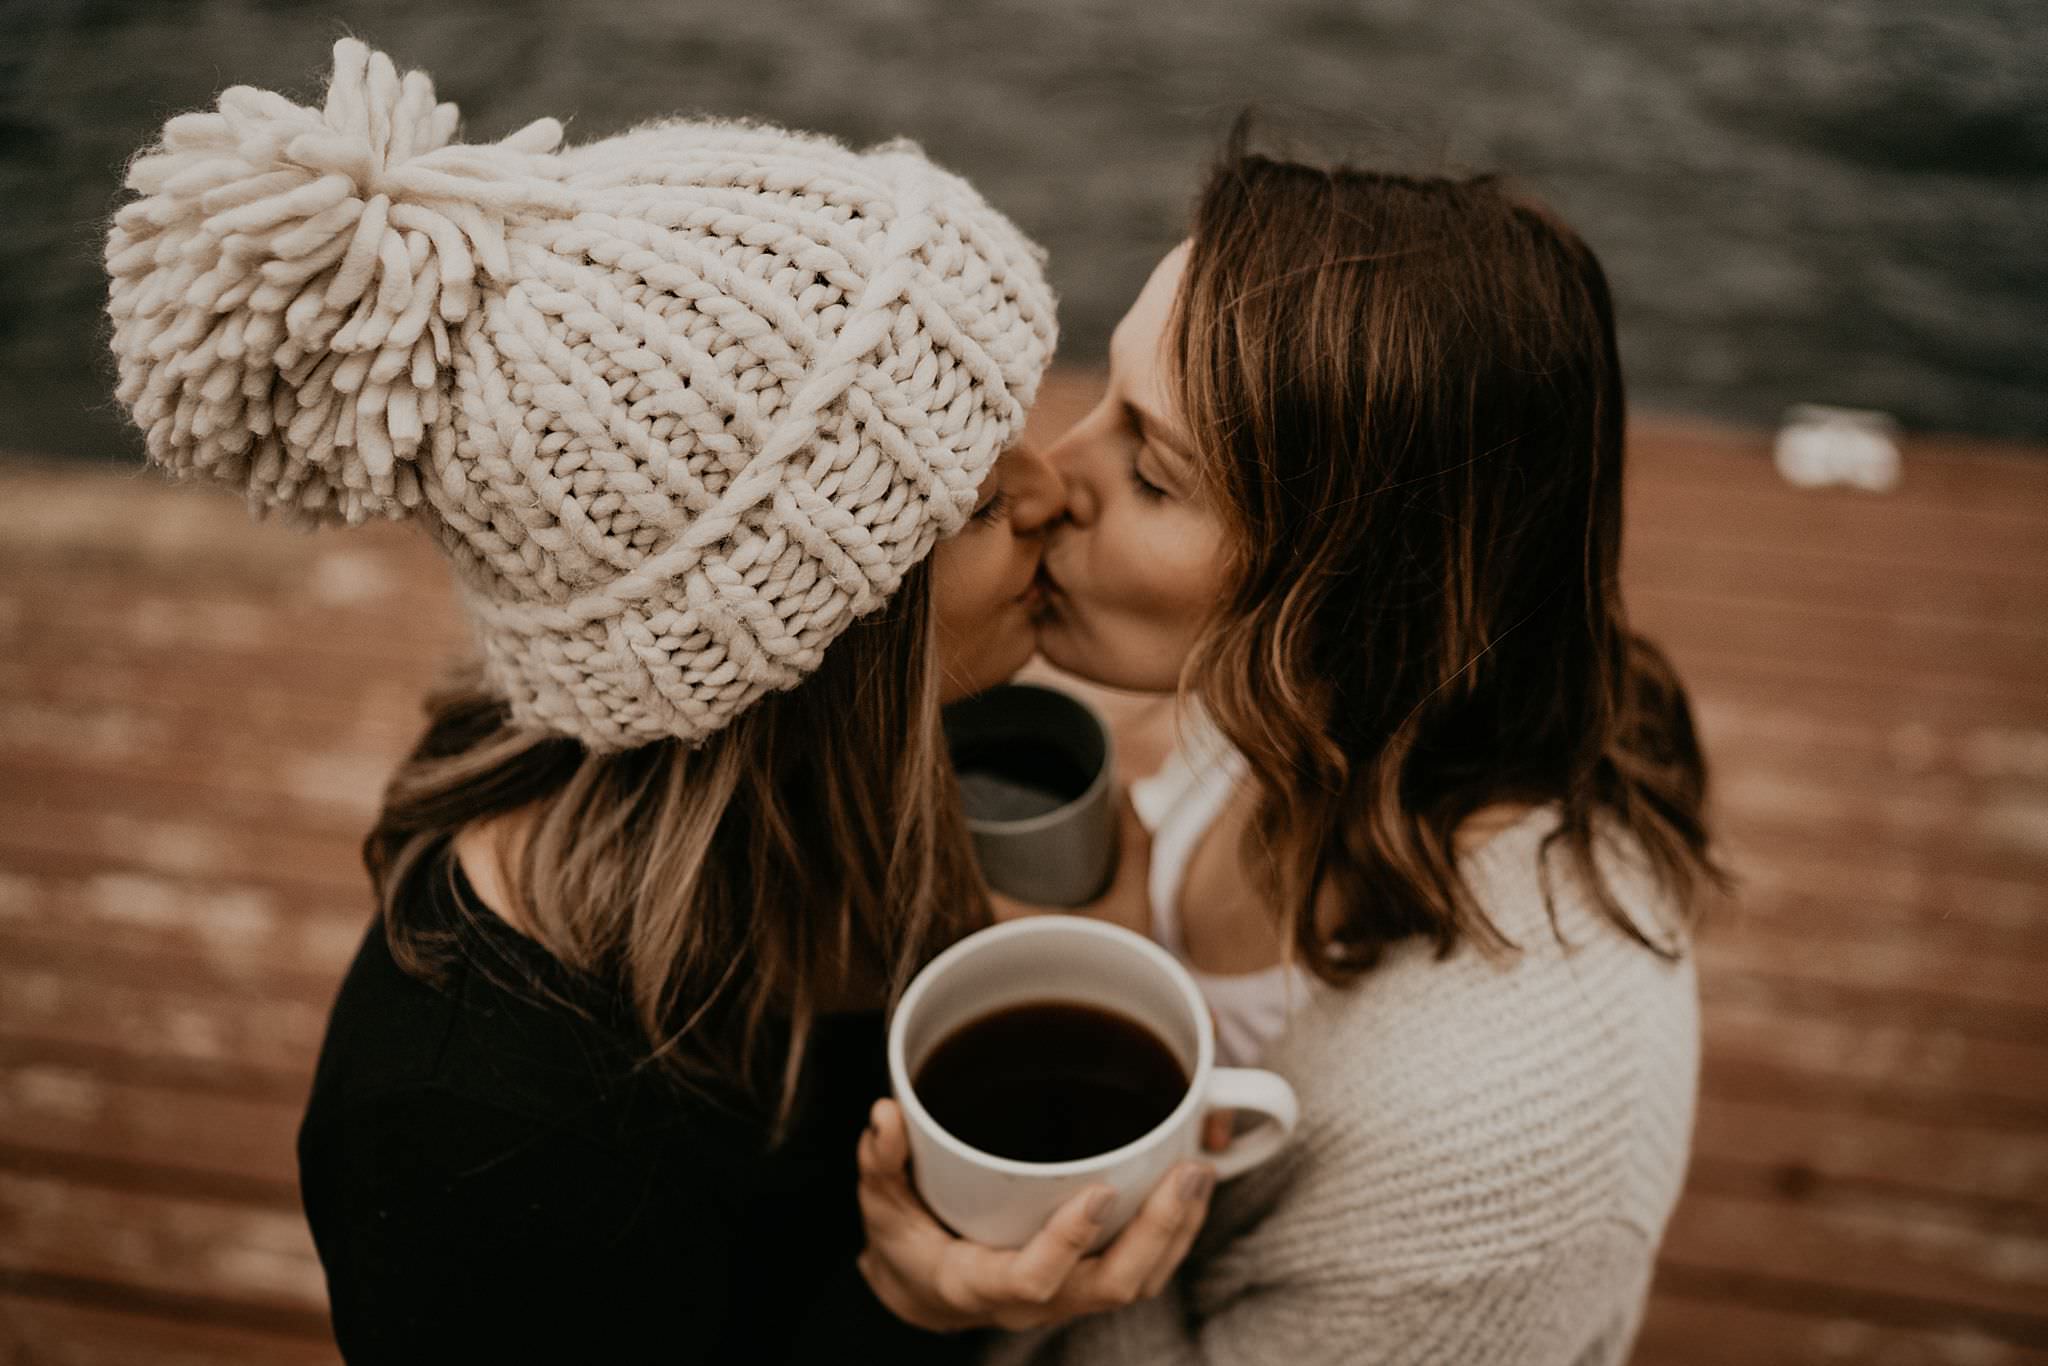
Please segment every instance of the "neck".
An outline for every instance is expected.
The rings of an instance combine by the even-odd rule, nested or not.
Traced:
[[[479,901],[508,925],[531,938],[533,930],[512,891],[515,882],[510,871],[517,866],[537,815],[533,808],[521,808],[465,826],[453,839],[453,852]]]

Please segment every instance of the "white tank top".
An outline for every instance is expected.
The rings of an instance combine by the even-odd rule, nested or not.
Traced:
[[[1191,708],[1181,718],[1180,743],[1155,775],[1131,783],[1130,794],[1135,810],[1152,837],[1148,892],[1151,936],[1186,964],[1211,1008],[1216,1024],[1218,1063],[1228,1066],[1255,1066],[1286,1027],[1291,1011],[1308,998],[1307,976],[1285,963],[1246,974],[1212,974],[1195,968],[1188,958],[1180,923],[1179,902],[1189,863],[1202,837],[1228,803],[1247,767],[1243,758],[1201,712]]]

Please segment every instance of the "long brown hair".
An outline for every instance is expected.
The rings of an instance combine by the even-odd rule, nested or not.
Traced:
[[[1659,650],[1629,630],[1619,589],[1625,401],[1608,284],[1590,248],[1544,206],[1490,178],[1417,177],[1287,161],[1248,152],[1242,124],[1199,199],[1170,335],[1177,400],[1211,496],[1230,522],[1236,584],[1194,653],[1185,683],[1247,758],[1258,792],[1247,848],[1263,851],[1298,955],[1320,977],[1339,984],[1370,970],[1390,944],[1421,936],[1446,955],[1465,938],[1504,948],[1457,872],[1454,832],[1475,812],[1498,803],[1556,804],[1563,819],[1552,837],[1612,921],[1656,952],[1678,952],[1617,905],[1593,861],[1601,826],[1631,836],[1682,909],[1699,880],[1716,877],[1703,812],[1707,776],[1683,689]]]
[[[396,956],[408,970],[430,978],[449,968],[453,936],[411,915],[420,877],[452,875],[452,842],[465,828],[519,810],[533,815],[516,847],[503,843],[514,919],[579,983],[631,1015],[650,1057],[702,1096],[784,1122],[794,1105],[806,1038],[817,1014],[851,989],[891,998],[926,957],[987,913],[939,729],[929,561],[914,567],[888,606],[848,629],[799,687],[764,698],[698,748],[664,740],[619,753],[594,753],[572,739],[513,729],[504,704],[469,676],[431,699],[425,735],[391,779],[364,853]],[[513,984],[582,1004],[538,981]]]

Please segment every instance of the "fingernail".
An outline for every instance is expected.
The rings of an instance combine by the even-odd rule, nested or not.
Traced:
[[[1085,1203],[1083,1213],[1090,1223],[1101,1224],[1107,1216],[1111,1207],[1115,1200],[1115,1191],[1105,1188],[1093,1192]]]
[[[1214,1179],[1213,1171],[1205,1167],[1193,1167],[1183,1172],[1179,1185],[1179,1194],[1183,1203],[1192,1204],[1199,1202],[1209,1193]]]

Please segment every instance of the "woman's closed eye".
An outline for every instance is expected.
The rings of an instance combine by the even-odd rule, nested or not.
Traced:
[[[1146,477],[1135,454],[1128,465],[1129,477],[1135,489],[1141,497],[1154,501],[1165,500],[1169,495],[1168,490]]]
[[[1002,520],[1010,511],[1012,499],[1008,489],[1001,489],[989,500],[974,511],[971,516],[971,522],[980,525],[988,525]]]
[[[1123,405],[1123,418],[1126,429],[1133,441],[1129,464],[1129,476],[1134,487],[1141,496],[1153,502],[1171,497],[1171,489],[1162,481],[1147,476],[1142,467],[1148,451],[1155,464],[1164,458],[1145,414],[1134,404],[1127,402]]]

